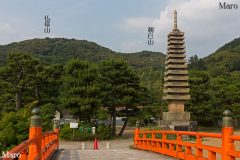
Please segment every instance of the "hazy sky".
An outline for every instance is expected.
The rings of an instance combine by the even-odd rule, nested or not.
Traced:
[[[197,54],[201,57],[205,56],[215,51],[219,47],[235,38],[240,37],[240,0],[224,0],[228,3],[233,3],[238,4],[239,8],[231,10],[219,10],[219,2],[225,2],[220,0],[40,0],[0,0],[0,44],[7,44],[13,42],[34,38],[55,37],[63,37],[68,38],[83,39],[95,42],[112,50],[122,52],[134,52],[146,50],[166,52],[167,44],[167,34],[173,29],[173,18],[172,13],[175,8],[178,12],[178,28],[185,32],[187,55]],[[147,45],[147,30],[148,26],[155,26],[154,39],[156,45],[152,46]],[[43,32],[44,28],[44,16],[48,14],[51,19],[51,33],[47,34]]]

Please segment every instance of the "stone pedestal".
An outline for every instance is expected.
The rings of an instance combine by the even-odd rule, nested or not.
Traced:
[[[164,130],[169,130],[186,131],[197,131],[197,122],[195,121],[190,121],[190,112],[184,112],[180,111],[182,112],[163,112],[162,120],[160,120],[159,125],[160,128]]]
[[[184,112],[184,103],[180,101],[172,101],[172,102],[168,104],[168,111],[170,112],[163,112],[162,119],[159,123],[159,127],[164,130],[168,130],[185,131],[197,131],[197,122],[195,121],[190,121],[190,112]]]
[[[170,121],[160,120],[159,122],[159,126],[161,130],[168,130],[183,131],[196,131],[198,130],[197,126],[197,122],[195,121]]]
[[[169,121],[189,121],[190,119],[190,112],[163,112],[162,118],[164,119],[162,120]]]

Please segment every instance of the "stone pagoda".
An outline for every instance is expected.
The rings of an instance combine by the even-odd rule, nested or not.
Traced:
[[[184,33],[180,31],[177,27],[177,12],[175,9],[174,14],[174,26],[172,31],[168,35],[168,48],[165,66],[164,83],[163,99],[168,101],[168,112],[163,112],[162,119],[160,122],[160,126],[162,129],[185,130],[194,130],[196,122],[190,121],[190,113],[184,111],[184,105],[186,101],[190,99],[189,89],[187,64],[185,52],[186,52],[185,48]]]

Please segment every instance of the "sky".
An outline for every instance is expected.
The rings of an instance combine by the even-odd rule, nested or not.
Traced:
[[[213,52],[226,43],[240,36],[240,0],[227,0],[223,1],[219,0],[43,0],[39,1],[33,0],[0,0],[0,45],[7,44],[33,38],[58,37],[71,38],[91,41],[117,52],[138,52],[143,50],[156,51],[166,53],[167,47],[167,34],[172,31],[173,25],[173,11],[176,9],[178,13],[178,28],[185,33],[186,53],[188,57],[195,54],[201,57],[206,56]],[[227,10],[219,9],[219,3],[238,4],[238,9]],[[51,33],[44,33],[44,16],[48,14],[51,20],[50,24]],[[153,40],[154,38],[154,45],[148,45],[148,27],[154,27]]]

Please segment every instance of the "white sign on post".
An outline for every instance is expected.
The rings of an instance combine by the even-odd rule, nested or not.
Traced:
[[[78,128],[78,123],[70,123],[70,128]]]
[[[92,127],[92,133],[94,136],[96,128],[94,127]]]

